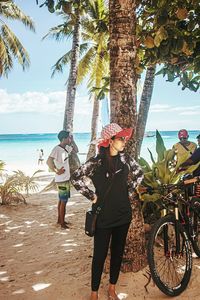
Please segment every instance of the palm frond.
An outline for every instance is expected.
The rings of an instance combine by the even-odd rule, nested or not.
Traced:
[[[0,76],[5,76],[7,77],[9,72],[12,68],[13,67],[13,63],[12,58],[9,52],[9,49],[5,43],[0,34],[0,55],[1,59],[0,62],[1,66],[0,71]]]
[[[9,47],[9,52],[11,52],[15,58],[16,58],[23,68],[24,69],[28,68],[30,64],[30,61],[29,56],[26,50],[23,46],[19,40],[15,35],[9,28],[7,25],[2,25],[1,28],[1,34],[4,41],[4,44],[5,42],[8,49]]]
[[[0,13],[4,18],[8,19],[17,20],[21,22],[27,27],[34,32],[35,32],[35,28],[34,23],[30,17],[24,14],[24,12],[12,1],[8,1],[10,2],[1,2],[0,5]]]
[[[91,47],[87,52],[84,57],[80,60],[78,67],[78,71],[77,82],[78,84],[82,82],[85,77],[89,72],[91,70],[91,66],[93,61],[95,58],[95,51],[94,47]]]
[[[55,77],[53,76],[57,73],[63,73],[63,68],[71,61],[72,51],[71,49],[70,51],[69,51],[65,54],[53,65],[52,69],[52,73],[51,77]]]
[[[80,45],[79,54],[81,56],[87,51],[89,47],[89,43],[87,42],[85,43],[83,43]]]
[[[13,60],[12,56],[17,59],[20,64],[24,70],[29,67],[30,63],[29,57],[27,52],[19,40],[16,36],[6,24],[4,20],[5,19],[17,20],[19,21],[31,30],[35,31],[34,24],[30,17],[26,16],[16,4],[11,0],[9,1],[0,1],[0,14],[3,18],[2,20],[1,18],[0,37],[0,76],[8,76],[9,71],[13,68]]]
[[[59,41],[70,38],[72,36],[74,27],[69,23],[64,23],[51,28],[49,31],[42,39],[43,40],[47,38],[51,38],[57,40],[55,41]]]
[[[82,34],[84,33],[91,36],[94,35],[95,31],[95,27],[94,24],[95,26],[94,22],[91,22],[91,20],[85,17],[86,18],[83,18],[81,22],[82,30]]]

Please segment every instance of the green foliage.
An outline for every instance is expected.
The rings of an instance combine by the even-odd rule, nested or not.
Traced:
[[[137,12],[138,24],[137,33],[138,47],[138,63],[140,70],[149,65],[156,64],[164,64],[164,67],[156,74],[161,74],[171,82],[179,78],[178,84],[181,85],[183,90],[187,88],[193,91],[197,91],[200,84],[200,42],[200,9],[198,0],[188,1],[180,1],[176,0],[170,1],[161,0],[155,1],[150,0],[140,1]]]
[[[25,192],[27,196],[29,195],[29,191],[34,192],[38,191],[38,185],[36,181],[36,177],[35,175],[43,171],[37,171],[31,176],[26,176],[23,171],[17,170],[19,171],[14,171],[14,174],[10,176],[7,175],[4,183],[0,185],[0,192],[1,204],[25,203],[26,203],[25,196],[21,193]]]
[[[14,2],[15,1],[9,0],[11,1],[0,1],[0,58],[1,56],[0,63],[0,76],[6,76],[6,78],[13,67],[13,59],[17,59],[19,64],[22,66],[23,70],[29,67],[30,63],[29,57],[27,52],[17,37],[5,22],[5,20],[15,20],[20,21],[23,25],[27,27],[33,31],[35,30],[34,25],[30,17],[26,16],[21,10]]]
[[[103,77],[101,83],[101,87],[92,87],[89,91],[90,94],[95,94],[97,98],[97,100],[102,100],[107,96],[109,91],[110,77],[106,76],[108,77]]]
[[[4,205],[19,203],[26,203],[25,197],[20,193],[20,186],[16,183],[15,179],[11,177],[7,177],[7,178],[3,185],[2,183],[0,186],[0,194],[1,204]]]
[[[181,1],[175,0],[170,2],[165,0],[152,1],[153,0],[138,1],[137,16],[137,26],[136,31],[137,39],[136,43],[137,49],[137,56],[135,66],[138,77],[147,66],[154,64],[160,64],[164,65],[156,75],[162,74],[168,82],[172,82],[177,79],[183,90],[187,88],[195,92],[199,89],[200,83],[200,30],[199,26],[200,22],[200,15],[199,2],[196,0],[191,1],[187,0],[184,5]],[[73,11],[77,6],[86,12],[91,20],[87,25],[87,30],[93,33],[95,39],[96,33],[104,33],[104,37],[108,36],[108,16],[99,13],[102,11],[102,3],[104,3],[104,10],[107,4],[106,1],[102,1],[98,0],[94,1],[90,0],[71,1],[57,0],[46,0],[41,6],[46,5],[50,11],[61,11],[69,16],[73,15]],[[83,36],[85,41],[91,39],[91,35],[83,31]],[[81,68],[79,74],[85,74],[88,69]],[[62,69],[59,64],[57,70],[60,71]],[[104,49],[102,53],[106,53]],[[79,79],[82,80],[84,76]],[[55,66],[56,71],[57,63]]]
[[[14,171],[14,175],[13,175],[9,178],[14,179],[14,180],[17,186],[20,186],[20,191],[22,191],[26,192],[27,197],[29,195],[29,191],[32,192],[36,192],[38,189],[37,177],[35,176],[39,173],[44,171],[39,170],[35,172],[34,172],[32,176],[29,176],[25,175],[25,173],[19,170],[16,171]]]
[[[82,82],[85,77],[89,75],[88,87],[90,91],[104,87],[108,80],[103,80],[103,78],[107,78],[109,65],[108,44],[108,9],[105,5],[105,0],[100,0],[94,1],[88,0],[87,12],[82,19],[81,23],[82,27],[82,38],[88,45],[88,49],[83,53],[79,63],[78,70],[78,83]],[[98,98],[102,98],[105,91],[105,87],[103,92],[103,89],[102,89]]]
[[[60,11],[63,11],[63,13],[68,14],[68,15],[72,13],[74,9],[78,8],[80,5],[80,3],[82,8],[83,8],[87,6],[87,0],[50,0],[46,0],[41,4],[38,6],[41,7],[46,6],[49,12],[52,13]],[[39,4],[39,2],[40,1],[36,0],[36,4]]]
[[[1,159],[0,162],[0,175],[1,175],[3,170],[4,170],[5,165],[5,161],[4,163]]]
[[[171,149],[166,150],[163,140],[159,132],[157,130],[156,135],[156,146],[157,160],[155,161],[151,152],[150,153],[152,163],[151,167],[145,159],[141,158],[140,157],[139,162],[144,172],[144,177],[143,184],[148,187],[150,187],[156,190],[153,194],[145,193],[140,195],[140,198],[144,201],[158,201],[161,197],[160,190],[157,188],[162,184],[174,184],[178,182],[182,176],[187,173],[192,173],[196,169],[197,165],[188,167],[187,170],[177,173],[177,170],[180,164],[181,164],[188,158],[188,154],[182,156],[178,164],[176,164],[175,152]]]
[[[164,159],[164,154],[166,150],[163,139],[162,138],[158,130],[156,130],[156,151],[158,155],[158,159],[156,160],[161,161]]]
[[[88,74],[89,76],[88,87],[90,92],[94,92],[98,95],[98,99],[101,99],[108,91],[109,80],[107,78],[109,65],[108,42],[108,9],[105,5],[104,0],[99,0],[95,1],[89,0],[85,2],[80,0],[81,7],[87,2],[87,7],[86,11],[87,13],[82,16],[81,21],[82,32],[81,34],[83,43],[80,46],[80,59],[78,69],[77,84],[81,83]],[[55,39],[57,41],[68,39],[72,35],[75,22],[73,22],[72,13],[66,14],[60,13],[64,20],[64,23],[52,28],[44,38],[50,37]],[[66,66],[71,60],[72,50],[64,54],[55,64],[52,68],[53,72],[52,77],[58,72],[62,73]],[[57,1],[57,5],[62,2],[63,1]],[[43,2],[42,6],[48,4]],[[55,2],[54,7],[55,9]]]

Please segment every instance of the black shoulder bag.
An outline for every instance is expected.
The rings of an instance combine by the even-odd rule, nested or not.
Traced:
[[[114,174],[111,181],[111,182],[107,190],[106,191],[103,199],[101,199],[101,202],[94,211],[92,208],[92,207],[86,212],[85,225],[85,234],[89,236],[89,237],[93,237],[95,233],[96,227],[97,218],[100,212],[103,207],[105,200],[108,194],[111,189],[114,179]]]

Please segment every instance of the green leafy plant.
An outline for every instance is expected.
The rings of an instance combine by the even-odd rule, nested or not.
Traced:
[[[25,197],[19,192],[20,188],[21,187],[17,185],[15,179],[8,176],[5,182],[3,182],[5,183],[0,185],[0,194],[1,204],[4,205],[22,203],[26,203]]]
[[[152,166],[143,158],[139,158],[139,163],[143,169],[144,173],[144,179],[143,184],[146,186],[156,190],[156,191],[151,194],[147,193],[140,195],[141,200],[146,201],[154,201],[154,202],[159,200],[161,195],[158,188],[162,184],[174,184],[178,182],[184,174],[191,173],[196,169],[197,165],[191,166],[184,171],[177,173],[177,170],[180,164],[181,164],[188,158],[187,154],[182,156],[179,162],[180,163],[176,163],[176,155],[173,149],[169,149],[167,150],[165,146],[162,138],[159,132],[156,130],[156,147],[157,159],[154,158],[152,152],[148,149],[152,163]]]
[[[20,203],[26,203],[26,201],[25,197],[23,193],[25,192],[27,197],[29,195],[29,191],[34,192],[38,191],[38,185],[36,181],[36,177],[35,175],[42,171],[39,170],[35,172],[32,176],[26,176],[22,171],[18,170],[19,171],[14,171],[14,174],[10,176],[6,175],[5,178],[4,183],[0,185],[0,195],[1,203],[2,205]]]
[[[4,163],[1,159],[0,162],[0,177],[2,174],[2,170],[3,172],[5,165],[5,161]]]
[[[16,185],[20,187],[20,191],[21,191],[25,192],[27,196],[29,195],[29,191],[32,192],[34,192],[38,191],[38,187],[39,187],[37,182],[36,181],[37,179],[36,174],[37,174],[44,171],[40,170],[39,170],[35,172],[34,172],[32,176],[29,176],[25,175],[25,173],[20,170],[16,170],[18,171],[14,171],[14,176],[13,174],[10,178],[14,180],[16,184]]]
[[[141,165],[144,172],[144,176],[143,185],[152,189],[152,192],[143,193],[139,193],[140,199],[143,201],[142,208],[145,223],[152,224],[158,219],[160,218],[160,208],[162,201],[162,189],[158,188],[163,184],[174,184],[178,182],[184,174],[192,173],[197,166],[198,165],[188,167],[187,170],[177,173],[177,170],[180,164],[184,162],[188,158],[187,154],[181,158],[180,162],[177,165],[176,159],[176,155],[173,149],[169,149],[167,150],[165,146],[162,138],[159,132],[156,130],[156,147],[157,159],[154,158],[152,152],[148,149],[150,156],[152,164],[151,165],[143,158],[139,158],[139,164]]]

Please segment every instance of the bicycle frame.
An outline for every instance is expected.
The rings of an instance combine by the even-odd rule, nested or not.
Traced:
[[[175,192],[171,192],[167,194],[168,195],[163,198],[168,200],[168,205],[167,203],[163,203],[162,216],[165,216],[170,213],[174,214],[175,218],[175,231],[176,251],[175,255],[180,255],[182,250],[181,248],[180,235],[180,223],[184,226],[187,235],[190,241],[192,242],[195,237],[195,231],[192,223],[191,216],[194,211],[200,219],[200,211],[191,205],[190,199],[187,186],[185,187],[184,188],[184,195],[183,197],[181,193]],[[164,247],[165,255],[169,255],[168,242],[168,227],[166,224],[163,229],[164,241]],[[194,183],[194,179],[190,180],[187,180],[186,184],[192,184]],[[169,208],[170,204],[173,206],[173,210]],[[173,185],[168,185],[169,188],[173,188]],[[174,185],[174,189],[175,189],[179,186],[178,185]]]

